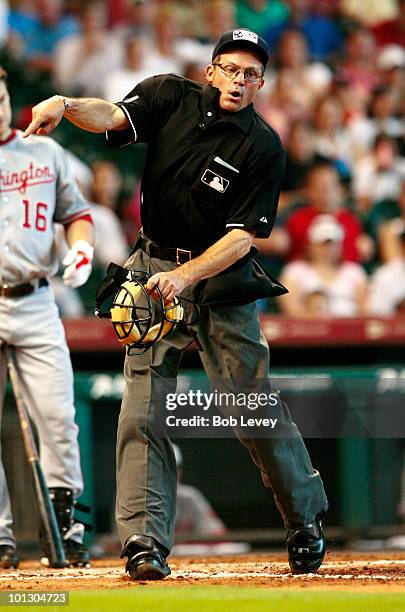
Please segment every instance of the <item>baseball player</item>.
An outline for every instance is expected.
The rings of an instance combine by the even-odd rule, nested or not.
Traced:
[[[78,428],[74,421],[73,378],[71,363],[63,329],[48,279],[57,272],[58,266],[54,244],[54,221],[63,224],[70,249],[64,260],[65,269],[63,279],[67,286],[77,287],[86,282],[90,273],[93,250],[93,229],[88,207],[80,193],[70,172],[63,149],[52,139],[34,136],[23,140],[21,132],[11,128],[11,110],[5,70],[0,68],[0,344],[14,346],[21,386],[29,412],[36,426],[39,437],[41,462],[55,510],[64,545],[66,558],[70,565],[87,566],[91,558],[83,543],[83,525],[74,521],[73,512],[76,498],[82,493],[83,487],[78,444]],[[12,529],[12,520],[8,490],[3,466],[0,462],[0,567],[18,567],[19,560],[16,551],[16,542]],[[4,356],[0,354],[0,397],[3,402],[6,378],[6,365]]]
[[[221,535],[225,534],[227,530],[225,525],[213,509],[209,502],[198,488],[182,483],[183,461],[183,455],[181,450],[178,445],[173,444],[173,449],[175,456],[177,471],[176,513],[175,532],[177,536],[187,536],[193,533],[198,533],[206,535]]]
[[[53,97],[34,107],[32,121],[24,134],[47,134],[65,117],[81,128],[96,132],[106,131],[109,145],[119,147],[138,142],[148,143],[148,151],[142,184],[142,229],[126,267],[152,273],[147,285],[151,292],[157,283],[164,298],[200,296],[200,317],[192,323],[202,349],[201,360],[209,377],[238,380],[269,380],[269,346],[259,327],[259,318],[254,300],[269,294],[270,279],[264,275],[255,276],[251,259],[253,238],[267,238],[273,226],[285,164],[285,154],[277,134],[255,111],[253,103],[264,83],[263,76],[268,57],[266,42],[247,28],[224,32],[215,46],[211,62],[206,69],[207,84],[203,85],[174,75],[161,75],[144,80],[121,102],[114,104],[102,100]],[[177,377],[182,351],[191,339],[180,326],[173,334],[158,342],[142,355],[127,354],[125,365],[126,384],[119,421],[117,444],[117,526],[130,579],[162,579],[171,572],[166,560],[172,546],[175,515],[176,483],[176,464],[171,442],[155,432],[156,391],[160,379]],[[239,436],[261,473],[264,484],[272,489],[286,526],[289,563],[293,572],[314,572],[321,564],[326,550],[320,521],[328,506],[320,475],[312,466],[302,439],[285,406],[279,405],[281,436],[257,438],[247,434]],[[256,285],[261,289],[253,295],[251,288]]]

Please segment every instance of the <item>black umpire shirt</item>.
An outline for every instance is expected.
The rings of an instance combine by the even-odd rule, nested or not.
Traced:
[[[161,246],[198,250],[206,249],[232,229],[239,228],[255,232],[257,238],[265,238],[270,234],[275,218],[280,189],[285,169],[285,152],[277,134],[254,109],[252,104],[236,113],[220,113],[219,90],[209,85],[202,85],[178,76],[167,74],[146,79],[140,83],[118,104],[126,114],[131,127],[127,130],[107,132],[107,142],[114,148],[137,142],[149,143],[142,182],[141,215],[144,234]]]

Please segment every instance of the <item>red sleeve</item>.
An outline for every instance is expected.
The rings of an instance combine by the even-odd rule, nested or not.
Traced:
[[[78,220],[83,220],[87,221],[93,225],[94,225],[94,223],[91,214],[85,214],[83,215],[68,219],[67,221],[63,223],[65,230],[67,230],[70,225],[74,222]]]
[[[401,46],[405,46],[405,30],[399,26],[399,20],[389,20],[391,21],[386,21],[375,26],[372,30],[373,34],[378,46],[381,47],[388,44],[397,44]]]
[[[342,210],[336,215],[338,220],[344,228],[345,236],[343,243],[343,259],[347,261],[359,262],[359,255],[357,247],[357,239],[362,234],[363,230],[361,222],[354,214],[347,210]]]
[[[293,212],[288,219],[286,224],[286,228],[289,234],[290,240],[290,249],[288,259],[290,260],[301,259],[305,256],[305,252],[307,243],[307,234],[309,226],[316,215],[311,206],[306,206]]]

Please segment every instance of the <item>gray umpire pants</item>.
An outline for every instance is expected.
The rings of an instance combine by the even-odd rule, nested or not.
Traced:
[[[156,431],[156,416],[154,412],[154,398],[163,379],[176,379],[183,350],[190,342],[190,334],[178,330],[156,344],[143,355],[125,356],[125,386],[117,433],[117,490],[116,517],[118,533],[123,547],[130,536],[137,535],[151,536],[169,553],[173,543],[176,496],[176,464],[171,442]],[[296,426],[292,422],[287,408],[284,404],[278,414],[285,435],[263,438],[238,437],[248,451],[260,471],[265,486],[270,487],[287,528],[302,526],[313,521],[317,515],[326,511],[328,504],[320,475],[313,467],[301,436]],[[206,373],[210,379],[266,379],[269,375],[269,352],[267,342],[260,330],[256,304],[238,306],[202,307],[199,319],[194,327],[203,350],[200,355]],[[125,264],[127,268],[147,271],[152,274],[173,269],[175,264],[150,257],[142,251],[136,251]]]

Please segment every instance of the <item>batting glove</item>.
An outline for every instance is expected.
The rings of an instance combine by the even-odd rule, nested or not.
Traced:
[[[88,279],[90,275],[94,249],[86,240],[78,240],[71,248],[63,260],[63,265],[67,266],[64,272],[63,278],[64,284],[72,288],[77,288],[84,284]]]

